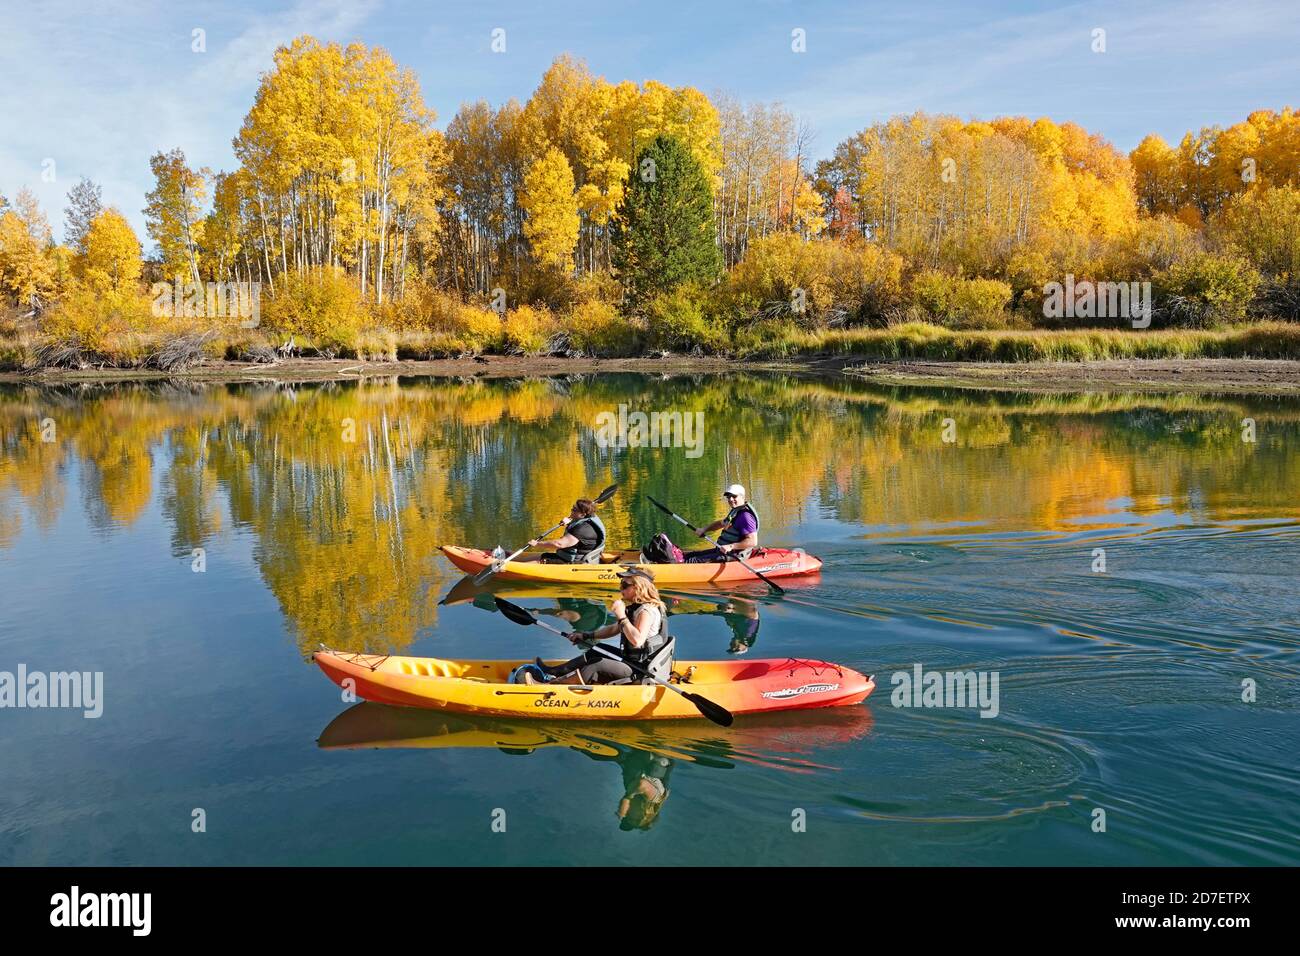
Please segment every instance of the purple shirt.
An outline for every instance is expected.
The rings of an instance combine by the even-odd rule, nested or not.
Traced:
[[[756,532],[757,528],[757,523],[752,515],[747,511],[742,510],[737,513],[734,518],[730,530],[741,538],[745,537]]]

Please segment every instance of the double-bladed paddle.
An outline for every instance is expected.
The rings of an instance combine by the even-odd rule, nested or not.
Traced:
[[[657,500],[647,494],[645,497],[660,510],[685,526],[702,538],[717,547],[717,541],[703,534],[701,530]],[[765,583],[776,593],[784,593],[784,589],[772,581],[747,562],[738,551],[731,552],[739,563]]]
[[[520,555],[528,548],[527,544],[500,561],[495,561],[487,568],[473,578],[475,584],[480,585],[497,573],[509,562]],[[620,486],[616,483],[604,489],[593,501],[597,504],[602,504],[611,498]],[[567,519],[563,519],[558,523],[535,537],[539,539],[543,539],[559,528],[567,525]]]
[[[643,678],[647,678],[664,687],[686,698],[708,719],[722,726],[731,726],[735,716],[727,709],[699,695],[688,692],[675,685],[655,677],[643,668],[610,651],[598,644],[592,644],[589,649],[593,650],[607,658],[625,663],[634,673]],[[505,617],[515,623],[523,625],[538,625],[567,638],[569,634],[539,619],[525,608],[496,596],[495,603]]]

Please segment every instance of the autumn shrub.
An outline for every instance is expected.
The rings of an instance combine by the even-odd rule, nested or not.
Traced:
[[[1200,235],[1185,223],[1170,215],[1141,218],[1133,228],[1114,244],[1105,269],[1112,281],[1142,281],[1204,252],[1204,244]]]
[[[297,346],[314,348],[328,356],[353,352],[358,334],[366,323],[368,316],[355,279],[347,276],[342,270],[325,267],[301,273],[289,273],[277,278],[274,294],[262,303],[261,323],[267,330],[280,335],[297,337]]]
[[[1012,286],[1005,281],[979,278],[969,279],[928,269],[913,277],[911,287],[911,303],[922,310],[936,323],[949,328],[1006,327],[1013,321],[1007,310],[1012,300]]]
[[[607,272],[591,272],[583,275],[573,281],[572,285],[575,303],[598,301],[618,306],[622,299],[622,287],[617,278]]]
[[[1251,311],[1265,317],[1300,318],[1300,189],[1289,186],[1276,187],[1256,187],[1233,198],[1209,224],[1209,234],[1216,247],[1232,252],[1249,261],[1263,275]]]
[[[372,321],[376,327],[395,332],[444,330],[450,318],[461,303],[461,299],[440,289],[417,276],[413,276],[408,279],[402,294],[387,299],[381,306],[372,307]]]
[[[902,257],[879,244],[860,239],[855,239],[847,242],[832,244],[829,259],[829,268],[833,301],[832,310],[848,320],[879,324],[887,313],[902,303],[904,263]]]
[[[151,330],[163,331],[168,321],[152,316],[150,300],[133,289],[120,291],[100,290],[84,282],[72,282],[55,307],[41,317],[39,331],[44,341],[51,346],[84,357],[87,361],[108,359],[132,364],[143,357],[143,350],[132,340]]]
[[[1174,264],[1154,277],[1152,284],[1158,314],[1163,324],[1193,328],[1236,321],[1244,318],[1262,279],[1258,272],[1246,259],[1234,254],[1200,253]]]
[[[545,354],[553,351],[553,340],[559,328],[554,316],[549,310],[541,306],[522,305],[509,310],[502,320],[503,334],[502,346],[504,351],[510,354],[533,356]]]
[[[494,310],[467,303],[458,303],[446,319],[445,324],[435,326],[433,331],[446,336],[446,341],[454,343],[460,352],[475,353],[497,351],[504,347],[504,331],[502,319]]]
[[[693,283],[684,283],[671,291],[658,294],[649,300],[644,311],[645,331],[649,347],[668,351],[719,351],[725,344],[725,336],[717,315],[710,307],[711,291]]]
[[[0,305],[0,370],[16,370],[25,366],[30,358],[30,335],[15,313],[6,306]]]
[[[602,357],[633,355],[638,349],[638,329],[626,318],[622,316],[614,305],[602,299],[594,298],[575,304],[564,317],[561,325],[569,351],[578,355]]]
[[[902,300],[903,258],[882,246],[859,238],[844,240],[806,240],[792,233],[777,233],[751,241],[744,259],[731,271],[726,288],[731,307],[751,318],[774,318],[785,316],[802,325],[812,326],[879,320]]]
[[[368,330],[359,334],[355,340],[355,358],[364,361],[396,362],[398,358],[398,334],[388,330]]]
[[[580,289],[578,283],[567,270],[553,266],[545,266],[528,260],[520,267],[517,279],[512,288],[511,301],[516,304],[533,306],[562,313],[580,299]]]
[[[1267,280],[1281,284],[1300,285],[1300,189],[1289,186],[1274,187],[1256,187],[1233,198],[1209,225],[1210,236],[1219,247],[1234,252],[1254,265]]]

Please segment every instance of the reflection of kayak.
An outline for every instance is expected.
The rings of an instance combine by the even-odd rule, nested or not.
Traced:
[[[375,702],[467,713],[589,720],[699,719],[700,714],[693,704],[660,685],[519,685],[508,683],[509,675],[522,661],[462,661],[321,651],[312,656],[329,678],[364,699]],[[861,703],[875,688],[874,680],[846,667],[826,662],[790,659],[674,662],[678,674],[696,668],[685,688],[739,714],[829,707]]]
[[[551,564],[538,561],[508,563],[496,576],[505,579],[571,584],[591,583],[613,586],[617,584],[617,574],[632,566],[644,567],[652,573],[657,585],[747,582],[754,581],[754,575],[738,561],[694,564],[653,564],[637,565],[638,552],[606,553],[602,564]],[[751,566],[770,578],[794,576],[815,573],[822,567],[821,560],[800,550],[764,549],[746,559]],[[444,545],[441,549],[455,566],[469,574],[477,574],[493,564],[491,553],[483,550]]]
[[[474,584],[472,576],[465,576],[455,583],[439,603],[446,605],[455,605],[473,602],[486,594],[489,599],[483,603],[484,608],[492,610],[490,597],[496,596],[515,601],[534,598],[553,599],[558,595],[568,598],[591,600],[606,605],[612,598],[608,585],[577,583],[560,591],[552,584],[546,582],[490,579],[482,585]],[[722,582],[726,587],[703,582],[690,586],[688,590],[673,590],[669,583],[659,589],[665,600],[675,597],[669,604],[670,613],[715,613],[721,604],[740,596],[751,600],[770,597],[770,588],[750,575],[751,581]],[[783,587],[788,591],[814,588],[820,583],[820,575],[814,574],[785,580]],[[684,598],[676,598],[678,594],[690,595]],[[660,565],[653,565],[656,572]]]
[[[339,714],[321,733],[317,745],[323,749],[378,749],[401,748],[432,749],[498,749],[511,754],[525,754],[545,748],[569,748],[604,757],[616,757],[620,746],[688,762],[727,767],[735,760],[761,763],[801,772],[821,765],[812,761],[824,750],[848,744],[869,734],[874,720],[868,708],[843,708],[758,716],[724,731],[706,721],[628,722],[525,721],[443,714],[362,702]]]

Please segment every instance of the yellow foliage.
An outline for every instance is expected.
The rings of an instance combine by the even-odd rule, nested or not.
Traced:
[[[85,282],[73,282],[56,306],[42,316],[40,330],[48,341],[83,352],[101,354],[118,350],[125,339],[158,327],[161,323],[151,315],[150,300],[132,286],[118,290],[102,288]]]
[[[526,216],[523,231],[531,246],[535,259],[543,266],[566,272],[572,268],[573,251],[578,239],[579,219],[572,171],[564,155],[556,147],[552,147],[532,164],[525,175],[521,206]]]
[[[301,337],[304,341],[299,344],[336,352],[351,348],[366,319],[366,313],[356,284],[339,269],[326,268],[289,274],[279,280],[274,294],[262,304],[262,324],[270,332]]]
[[[570,350],[585,355],[600,356],[629,354],[632,350],[637,330],[622,316],[614,305],[600,299],[584,299],[575,304],[563,320],[562,327],[568,341]]]
[[[56,280],[53,262],[47,251],[47,244],[39,237],[39,229],[44,223],[43,216],[38,222],[27,219],[19,212],[9,210],[0,215],[0,295],[24,308],[50,296],[54,290]]]
[[[103,292],[122,293],[135,290],[140,278],[142,268],[140,243],[126,218],[116,208],[109,208],[100,213],[90,224],[85,237],[86,249],[83,267],[84,276],[91,287]]]
[[[879,244],[860,239],[844,241],[806,240],[792,233],[777,233],[751,242],[746,258],[732,270],[727,285],[742,313],[791,314],[798,320],[818,322],[834,316],[853,320],[876,319],[901,301],[904,260]]]
[[[553,315],[546,308],[527,305],[522,305],[507,312],[503,321],[504,349],[511,354],[538,355],[549,351],[551,339],[558,327]]]

